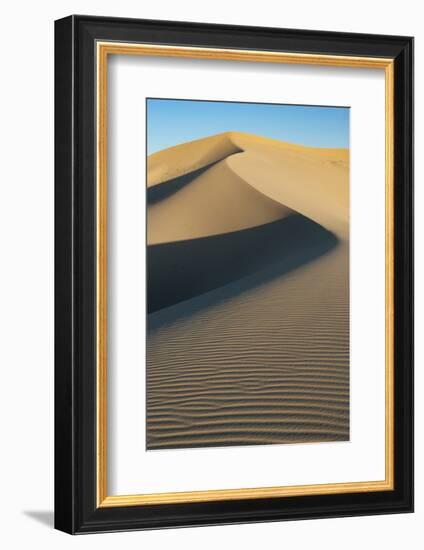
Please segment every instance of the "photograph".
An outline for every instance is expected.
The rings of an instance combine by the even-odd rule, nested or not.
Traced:
[[[146,445],[148,450],[206,447],[349,441],[349,107],[339,107],[146,98],[147,187],[147,302]]]

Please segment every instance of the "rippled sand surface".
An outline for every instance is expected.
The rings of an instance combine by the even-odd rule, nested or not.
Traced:
[[[152,329],[148,335],[148,361],[147,374],[148,396],[147,408],[148,448],[279,443],[345,440],[349,438],[349,326],[347,291],[345,282],[348,268],[346,245],[328,253],[319,260],[243,293],[235,298],[229,298],[184,317],[184,308],[180,307],[171,323]]]

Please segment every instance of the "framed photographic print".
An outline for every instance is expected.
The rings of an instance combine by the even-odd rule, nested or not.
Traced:
[[[55,21],[55,283],[55,526],[71,534],[125,530],[405,512],[413,510],[413,283],[413,127],[413,38],[403,37],[76,16]]]

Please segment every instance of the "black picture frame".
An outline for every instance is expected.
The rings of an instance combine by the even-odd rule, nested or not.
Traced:
[[[55,22],[55,528],[72,534],[173,527],[241,523],[409,512],[413,511],[413,39],[408,37],[172,22],[72,15]],[[139,506],[98,507],[96,495],[96,161],[95,44],[98,40],[272,51],[343,56],[380,57],[394,59],[394,423],[394,490],[372,492]]]

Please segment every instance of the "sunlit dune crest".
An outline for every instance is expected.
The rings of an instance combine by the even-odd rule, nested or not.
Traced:
[[[349,165],[348,149],[322,149],[290,144],[267,138],[234,132],[229,132],[172,147],[151,155],[148,160],[148,196],[168,187],[169,193],[164,201],[160,200],[149,206],[148,244],[182,240],[235,231],[280,219],[293,211],[306,216],[343,238],[347,236],[349,209],[348,169]]]

